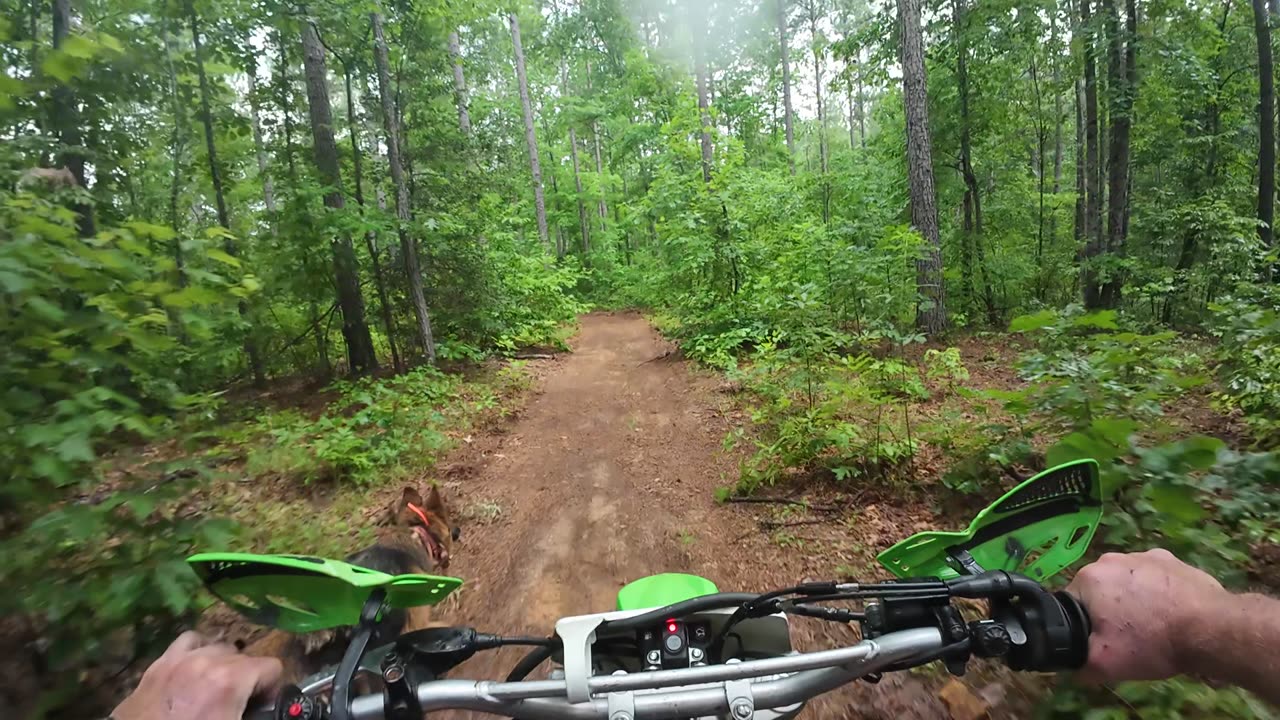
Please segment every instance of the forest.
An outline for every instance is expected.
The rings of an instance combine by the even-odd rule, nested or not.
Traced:
[[[0,572],[13,590],[0,599],[0,716],[66,717],[71,703],[110,687],[211,603],[181,560],[194,549],[246,544],[271,551],[351,549],[288,516],[290,488],[379,486],[424,476],[469,427],[511,414],[530,385],[526,357],[565,352],[579,314],[636,308],[693,363],[725,380],[747,419],[724,439],[742,471],[717,492],[721,499],[806,487],[887,487],[935,510],[956,498],[993,498],[1028,471],[1081,456],[1099,459],[1111,504],[1097,549],[1167,547],[1235,587],[1280,591],[1280,248],[1276,235],[1275,0],[329,0],[0,0],[0,344]],[[1253,697],[1180,680],[1104,691],[1059,688],[1044,716],[1270,717]]]

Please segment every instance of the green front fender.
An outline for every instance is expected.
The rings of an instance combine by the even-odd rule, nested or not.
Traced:
[[[641,578],[626,585],[617,593],[617,610],[634,610],[661,607],[698,597],[718,593],[718,587],[709,580],[695,575],[679,573],[666,573]]]

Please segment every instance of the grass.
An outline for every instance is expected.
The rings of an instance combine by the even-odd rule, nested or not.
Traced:
[[[423,488],[434,482],[433,470],[439,460],[474,428],[502,421],[520,401],[531,383],[520,362],[502,366],[491,365],[466,377],[437,374],[346,384],[339,388],[338,396],[313,419],[288,411],[274,412],[218,432],[222,440],[205,451],[206,456],[237,454],[244,458],[217,475],[201,494],[205,512],[234,520],[240,527],[236,549],[255,552],[301,553],[338,558],[373,541],[378,518],[403,485]],[[465,512],[482,521],[495,521],[503,510],[495,503],[480,503]],[[417,381],[432,387],[413,387]]]

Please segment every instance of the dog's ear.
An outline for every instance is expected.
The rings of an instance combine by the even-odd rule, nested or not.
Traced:
[[[442,498],[439,492],[439,487],[433,484],[427,498],[425,508],[429,511],[441,516],[445,515],[445,506]]]
[[[388,512],[391,524],[407,524],[407,519],[402,523],[401,518],[405,516],[409,504],[415,505],[421,508],[425,504],[419,491],[411,487],[405,487],[402,491],[401,496],[388,507]]]

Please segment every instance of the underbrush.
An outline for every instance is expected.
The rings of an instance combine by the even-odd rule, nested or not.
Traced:
[[[826,477],[843,484],[887,484],[903,496],[922,491],[948,507],[982,506],[1034,471],[1083,457],[1099,461],[1107,507],[1094,552],[1166,548],[1237,589],[1280,590],[1280,579],[1267,562],[1280,547],[1280,454],[1257,449],[1274,445],[1280,326],[1273,309],[1237,302],[1225,327],[1222,346],[1208,349],[1171,331],[1147,332],[1127,326],[1114,312],[1086,313],[1076,306],[1015,318],[1010,329],[1030,342],[1015,365],[1020,383],[1013,387],[968,387],[969,371],[956,348],[912,351],[919,338],[883,329],[870,347],[849,334],[824,329],[770,333],[743,345],[740,335],[692,344],[692,355],[710,357],[740,389],[752,422],[727,436],[726,446],[752,445],[738,481],[720,495],[747,494],[781,482]],[[1241,718],[1267,716],[1264,706],[1249,695],[1181,679],[1164,683],[1123,685],[1109,693],[1064,686],[1046,707],[1045,715],[1117,718],[1133,716]],[[1168,411],[1191,400],[1242,414],[1256,447],[1232,447],[1223,438],[1201,435],[1189,417]],[[942,470],[938,484],[915,468],[927,455],[929,468]]]
[[[335,398],[318,412],[290,409],[252,412],[211,402],[191,403],[189,415],[142,448],[126,448],[98,460],[92,472],[101,479],[96,489],[61,502],[4,544],[5,578],[20,590],[9,595],[4,610],[25,620],[26,637],[4,637],[0,647],[30,677],[31,687],[16,696],[20,707],[29,707],[34,692],[51,714],[71,698],[93,704],[93,687],[109,693],[111,677],[159,650],[209,604],[209,600],[183,560],[192,552],[226,550],[320,554],[340,557],[372,539],[373,516],[383,508],[385,491],[407,484],[426,485],[432,466],[470,427],[504,417],[530,382],[521,362],[481,368],[467,377],[424,367],[390,378],[335,382],[326,392]],[[221,418],[253,415],[227,424]]]

